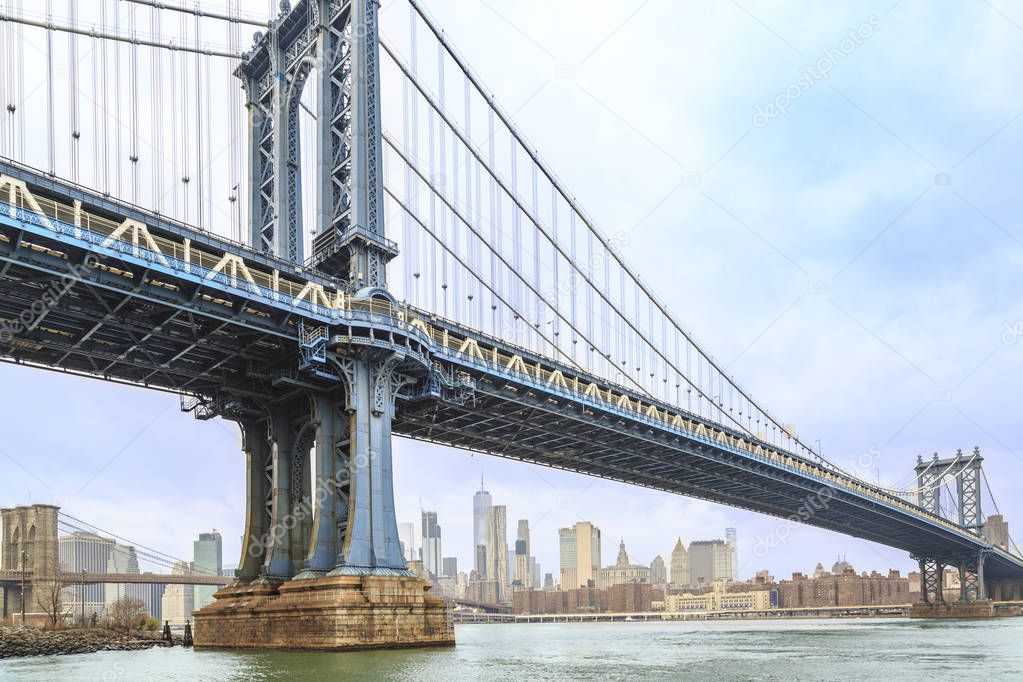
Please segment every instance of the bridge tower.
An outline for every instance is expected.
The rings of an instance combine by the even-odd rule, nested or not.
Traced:
[[[953,512],[960,527],[982,538],[984,521],[981,499],[982,457],[976,446],[970,455],[964,454],[960,448],[952,458],[941,459],[936,452],[929,461],[918,456],[915,469],[917,480],[917,505],[937,516],[942,515],[941,490],[951,478],[956,484],[952,496]],[[960,587],[959,602],[965,605],[988,600],[984,574],[985,550],[964,553],[954,556],[934,556],[928,553],[918,553],[913,556],[919,561],[922,605],[927,612],[920,615],[935,615],[934,611],[947,608],[943,593],[945,568],[952,565],[958,569]]]
[[[225,647],[328,648],[453,644],[452,620],[444,601],[426,594],[429,585],[407,570],[398,537],[392,485],[391,426],[398,391],[429,371],[428,350],[378,314],[375,323],[354,332],[352,321],[339,328],[300,329],[300,370],[316,375],[317,385],[290,376],[280,382],[280,398],[262,405],[238,396],[219,405],[216,413],[240,423],[247,463],[246,526],[236,584],[217,593],[217,601],[196,615],[196,645]],[[378,0],[301,0],[293,7],[282,0],[278,17],[256,39],[236,71],[248,98],[251,240],[254,249],[303,264],[303,230],[313,231],[313,252],[304,265],[341,280],[352,309],[372,312],[397,303],[386,289],[386,265],[399,251],[383,235],[377,15]],[[303,88],[315,81],[315,171],[312,178],[302,178],[298,117]],[[301,183],[316,184],[317,210],[311,219],[302,215]],[[323,379],[334,380],[334,388],[322,389]]]
[[[3,542],[0,554],[0,570],[22,572],[27,578],[23,592],[20,584],[3,588],[3,617],[18,622],[23,609],[27,618],[34,620],[46,619],[38,600],[45,597],[36,594],[36,585],[57,580],[60,573],[57,524],[58,507],[44,504],[0,509],[0,524],[2,524]]]

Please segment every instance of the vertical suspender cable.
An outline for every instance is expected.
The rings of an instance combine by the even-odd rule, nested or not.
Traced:
[[[211,106],[213,91],[211,83],[211,64],[212,58],[206,54],[203,58],[205,69],[204,77],[205,89],[205,96],[201,98],[205,108],[205,147],[206,151],[205,178],[206,216],[207,229],[213,230],[213,217],[212,213],[213,207],[213,167],[212,132],[213,124]]]
[[[182,170],[180,178],[182,189],[182,210],[181,219],[187,223],[189,216],[189,205],[188,186],[190,182],[189,165],[189,139],[188,128],[186,123],[189,117],[190,110],[188,80],[188,54],[182,51],[181,58],[180,80],[181,84],[181,110],[182,114],[179,121],[175,122],[174,128],[181,127],[181,166]],[[187,35],[187,25],[186,18],[183,13],[180,20],[181,26],[180,41],[185,42]]]
[[[101,150],[103,158],[103,185],[105,194],[109,195],[111,190],[110,175],[109,152],[110,148],[109,127],[111,116],[109,110],[111,100],[109,90],[109,68],[108,41],[100,41],[101,52],[102,104],[102,122],[103,128]],[[101,25],[103,33],[107,33],[107,0],[101,0]]]
[[[161,50],[153,50],[150,57],[150,82],[149,86],[151,115],[151,135],[152,143],[156,146],[162,140],[164,131],[160,121],[163,110],[162,95],[162,71],[163,55]],[[153,209],[158,215],[162,212],[163,188],[164,154],[154,154],[152,177],[152,193]],[[150,11],[150,29],[156,42],[162,42],[162,30],[160,12],[156,8]]]
[[[177,62],[173,53],[168,57],[169,75],[169,85],[170,101],[176,103],[173,107],[173,113],[169,116],[171,145],[171,180],[169,189],[171,196],[171,209],[174,219],[180,219],[181,214],[179,208],[178,185],[179,180],[182,176],[179,155],[179,130],[182,126],[184,118],[179,115],[179,109],[177,99]],[[185,131],[180,131],[182,135]]]
[[[8,146],[10,139],[7,128],[10,117],[10,108],[12,103],[7,93],[8,85],[12,79],[12,70],[13,58],[10,53],[11,47],[9,32],[9,22],[0,22],[0,56],[3,60],[0,71],[0,103],[4,108],[3,117],[0,121],[0,156],[9,157],[13,155]]]
[[[497,182],[491,175],[490,178],[490,285],[500,292],[501,284],[497,277],[497,256],[496,249],[500,248],[500,244],[497,240],[497,226],[500,221],[501,211],[498,205]],[[487,107],[487,124],[490,135],[487,139],[487,150],[491,168],[497,166],[497,154],[494,142],[494,109]],[[500,331],[497,321],[497,311],[498,303],[492,293],[490,299],[490,310],[494,311],[492,315],[495,335]],[[469,100],[469,79],[467,75],[464,79],[465,85],[465,98]],[[501,316],[507,315],[507,311],[502,310]],[[465,152],[470,151],[467,146]]]
[[[437,311],[437,273],[441,272],[441,281],[445,281],[447,277],[448,255],[439,244],[433,244],[431,250],[434,255],[433,270],[426,281],[430,283],[430,310]],[[447,144],[447,126],[439,123],[438,130],[440,156],[438,158],[438,174],[446,180],[448,151]],[[439,84],[437,91],[440,96],[441,108],[443,108],[446,95],[444,85],[444,48],[438,44],[437,57],[437,80]],[[440,234],[442,239],[446,238],[448,210],[443,204],[440,208]],[[451,149],[452,165],[455,157],[454,152],[457,147],[452,145]],[[457,145],[457,140],[452,134],[452,141]],[[447,181],[443,185],[447,188]]]
[[[71,132],[69,155],[70,161],[71,179],[75,182],[79,181],[79,171],[80,155],[79,142],[81,134],[80,129],[80,102],[77,41],[77,34],[72,32],[68,34],[69,67],[70,111],[69,115]],[[77,25],[77,0],[68,0],[68,12],[71,25]]]
[[[538,290],[542,290],[541,271],[541,235],[539,230],[533,230],[533,284]],[[534,214],[538,214],[539,205],[537,174],[536,164],[531,164],[531,203]],[[545,325],[544,303],[541,299],[533,302],[535,309],[534,319],[529,321],[535,325]],[[549,350],[553,356],[555,349]]]
[[[203,144],[204,134],[203,125],[202,76],[200,68],[200,61],[202,57],[196,52],[194,62],[196,141],[197,182],[197,224],[200,229],[205,229],[204,199],[205,195],[204,191],[205,161],[203,157]],[[195,30],[194,41],[197,46],[201,44],[200,27],[200,16],[195,14]]]
[[[131,147],[129,156],[132,184],[132,203],[139,204],[140,182],[138,167],[139,157],[139,119],[138,60],[137,47],[134,41],[137,36],[136,31],[136,9],[133,3],[129,8],[129,31],[133,41],[129,48],[129,58],[130,80],[129,86],[131,114]]]
[[[444,110],[446,94],[444,72],[445,53],[443,47],[438,44],[438,74],[440,106]],[[440,176],[445,179],[445,187],[447,187],[446,171],[448,150],[446,144],[446,125],[439,125],[440,164],[439,168]],[[442,287],[442,291],[446,291],[449,274],[449,263],[450,255],[444,249],[441,255],[441,268],[440,283]],[[442,240],[447,240],[448,219],[449,211],[446,206],[442,206],[440,214],[440,236]],[[435,283],[430,284],[435,296],[435,305],[434,310],[438,310],[440,305],[436,300],[437,293]],[[456,158],[452,153],[452,159]]]
[[[92,107],[92,121],[91,132],[93,143],[93,174],[92,183],[97,187],[102,186],[100,182],[103,167],[101,157],[100,110],[99,100],[100,102],[99,71],[98,66],[100,49],[96,42],[97,38],[93,37],[90,47],[91,65]]]
[[[17,128],[15,135],[18,148],[18,158],[25,163],[25,142],[26,138],[24,110],[25,101],[24,88],[25,70],[24,37],[22,31],[15,29],[17,44],[17,54],[15,62],[18,68],[17,77],[17,89],[16,106],[22,108],[22,115],[16,118]],[[17,0],[17,15],[20,19],[23,15],[23,0]]]
[[[562,288],[559,278],[559,256],[558,251],[555,247],[552,251],[552,287],[554,298],[555,314],[553,320],[554,327],[553,334],[555,340],[560,346],[565,342],[560,338],[561,324],[561,300]],[[558,219],[558,202],[556,192],[552,191],[551,198],[551,216],[554,239],[555,243],[560,243]],[[569,356],[574,359],[574,355]]]
[[[230,137],[231,141],[230,158],[230,189],[229,199],[231,210],[231,235],[234,240],[241,242],[243,238],[241,223],[241,211],[243,202],[239,201],[241,190],[241,180],[239,176],[241,161],[240,157],[242,146],[239,139],[241,129],[240,110],[241,112],[240,91],[235,82],[228,85],[230,92]],[[229,49],[233,52],[238,52],[240,43],[239,26],[238,22],[231,22],[228,29],[229,37]],[[228,15],[236,18],[238,14],[237,0],[230,0],[228,7]]]
[[[47,132],[48,172],[50,176],[55,176],[55,143],[54,97],[53,44],[53,32],[49,27],[46,31],[46,59],[47,79],[46,102]],[[52,23],[52,0],[46,0],[46,11],[47,23]]]
[[[118,199],[123,199],[122,183],[123,177],[122,166],[124,158],[122,154],[122,141],[124,136],[121,132],[120,127],[122,112],[121,50],[121,42],[114,42],[113,46],[115,58],[115,81],[114,116],[111,122],[114,128],[115,145],[116,149],[114,171],[116,175],[116,195]],[[120,35],[120,14],[115,8],[114,20],[116,33]]]

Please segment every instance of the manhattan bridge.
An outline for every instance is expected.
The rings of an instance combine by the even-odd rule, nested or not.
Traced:
[[[592,475],[799,521],[908,551],[921,565],[923,602],[935,613],[946,607],[941,581],[947,566],[959,570],[962,604],[1023,597],[1023,557],[983,536],[981,452],[917,461],[913,486],[899,491],[868,482],[824,459],[729,376],[622,259],[617,244],[596,226],[521,134],[418,0],[309,0],[270,2],[269,14],[240,12],[238,1],[76,0],[7,1],[0,9],[0,356],[8,362],[180,394],[182,409],[201,420],[224,419],[239,424],[247,464],[244,545],[235,581],[197,622],[197,644],[238,645],[212,631],[238,627],[248,646],[293,646],[316,629],[295,630],[275,604],[333,604],[313,616],[342,629],[359,622],[335,608],[355,585],[384,632],[363,634],[357,645],[449,642],[450,626],[430,620],[430,598],[416,590],[398,544],[393,497],[391,439],[396,435]],[[308,647],[340,647],[340,640],[309,639]]]

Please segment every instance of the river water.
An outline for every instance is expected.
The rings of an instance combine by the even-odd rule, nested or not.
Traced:
[[[33,658],[0,661],[0,680],[282,680],[365,679],[422,680],[684,679],[741,680],[973,680],[1023,679],[1023,617],[967,621],[914,621],[899,619],[804,620],[637,623],[505,624],[456,626],[456,647],[432,650],[404,650],[344,653],[195,651],[180,648]]]

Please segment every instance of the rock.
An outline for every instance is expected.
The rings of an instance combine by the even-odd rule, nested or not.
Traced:
[[[27,656],[56,655],[79,653],[91,653],[99,651],[140,650],[161,644],[159,634],[145,633],[134,634],[132,639],[126,639],[122,634],[99,628],[73,629],[50,631],[27,627],[0,627],[0,659]]]

